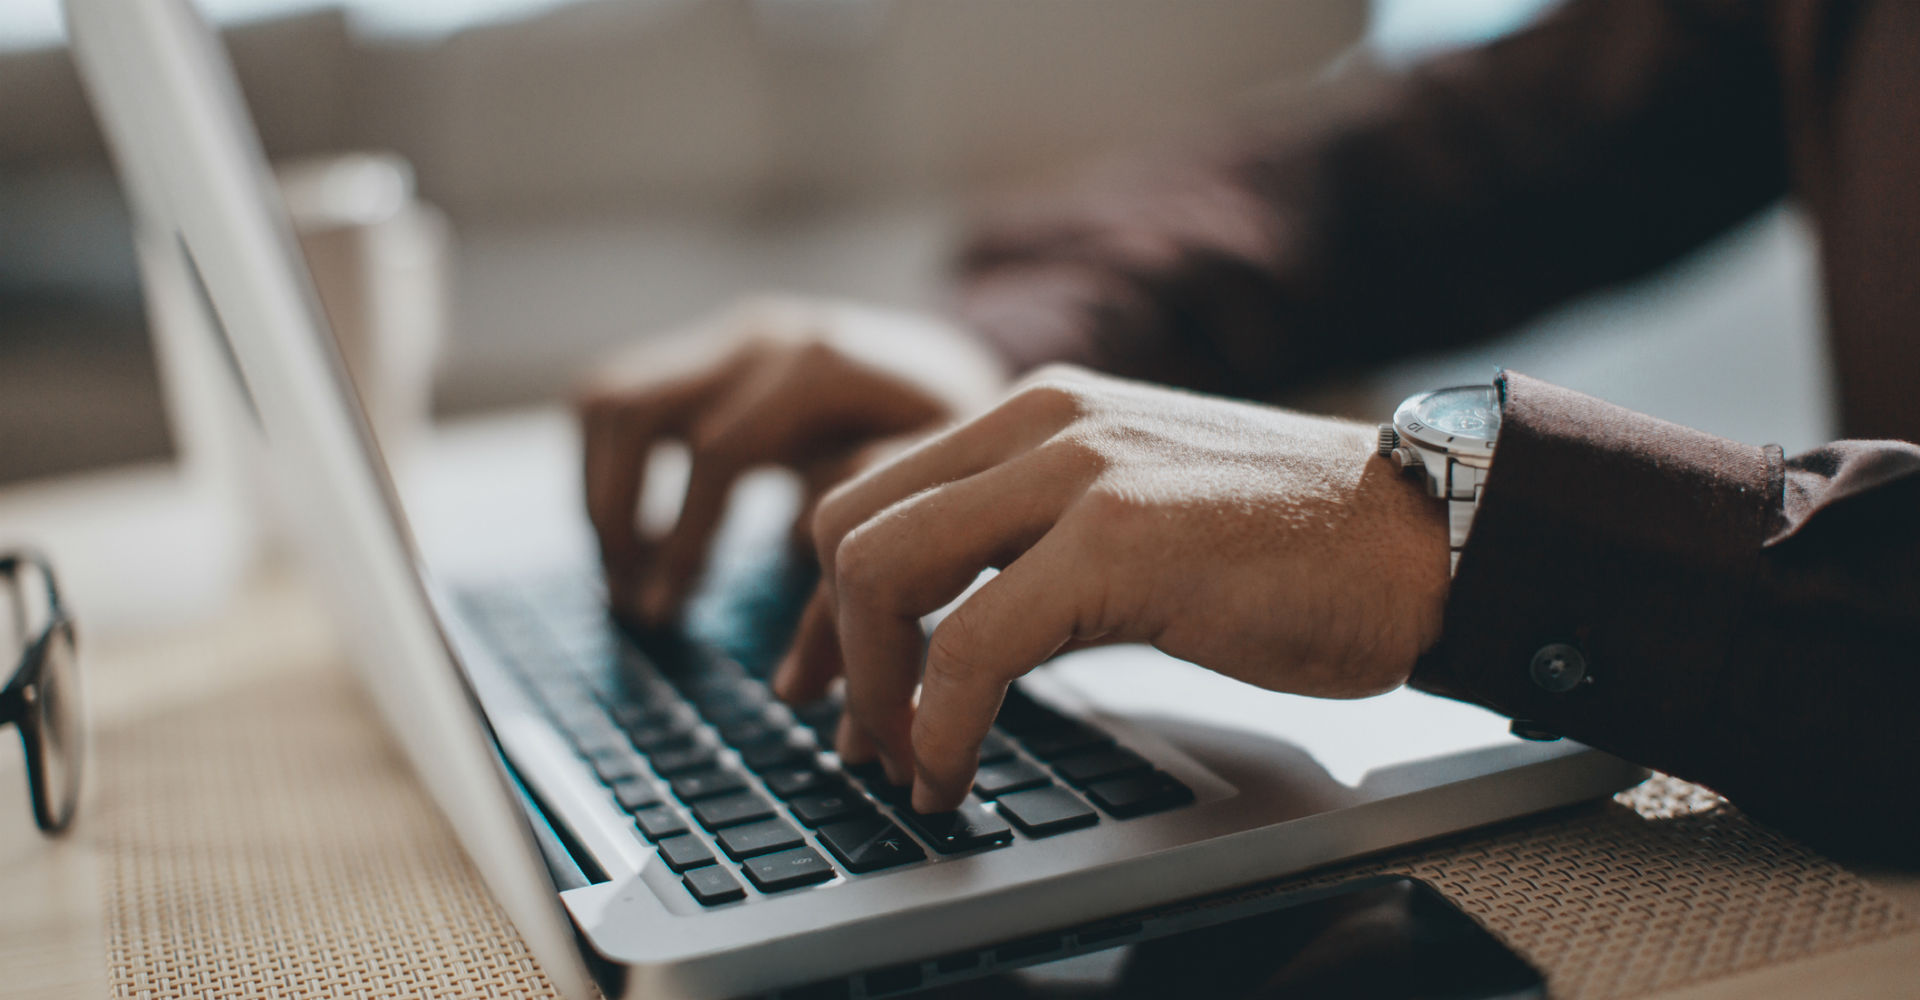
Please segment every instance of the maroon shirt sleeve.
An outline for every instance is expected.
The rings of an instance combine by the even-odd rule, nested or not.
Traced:
[[[1920,516],[1920,447],[1901,442],[1842,441],[1792,458],[1680,427],[1517,374],[1507,372],[1500,444],[1450,596],[1443,642],[1416,668],[1415,687],[1469,701],[1714,788],[1748,810],[1825,845],[1908,855],[1920,817],[1920,793],[1911,770],[1920,750]],[[1571,647],[1583,680],[1570,687],[1536,675],[1534,658],[1551,646]]]
[[[1004,209],[988,217],[962,256],[961,316],[1022,368],[1056,360],[1246,396],[1265,396],[1290,381],[1328,368],[1431,348],[1498,331],[1576,292],[1647,273],[1784,194],[1787,175],[1779,85],[1760,4],[1722,0],[1574,0],[1529,31],[1398,74],[1345,80],[1314,96],[1311,109],[1227,149],[1088,185],[1070,197]]]

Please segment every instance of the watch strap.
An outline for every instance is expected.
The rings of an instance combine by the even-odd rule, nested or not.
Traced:
[[[1449,456],[1447,463],[1446,482],[1437,490],[1445,499],[1448,504],[1450,556],[1450,573],[1456,573],[1460,554],[1466,543],[1474,517],[1478,509],[1487,469],[1463,463]]]

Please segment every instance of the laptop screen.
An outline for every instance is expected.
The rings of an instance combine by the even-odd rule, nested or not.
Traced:
[[[197,359],[226,369],[237,398],[233,419],[249,424],[250,459],[261,468],[283,522],[280,534],[299,552],[335,613],[356,667],[393,733],[504,909],[511,915],[554,982],[569,996],[593,995],[565,915],[476,694],[450,649],[387,469],[333,340],[224,50],[212,31],[185,0],[65,0],[74,56],[132,204],[149,294],[183,305],[170,319],[195,328],[160,334],[201,339]]]

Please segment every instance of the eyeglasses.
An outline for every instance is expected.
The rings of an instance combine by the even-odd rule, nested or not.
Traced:
[[[25,644],[19,664],[0,692],[0,728],[11,723],[19,728],[26,761],[36,824],[44,832],[57,835],[69,826],[78,803],[84,754],[84,735],[72,622],[62,605],[53,573],[43,557],[29,553],[0,554],[0,575],[11,592],[14,633]]]

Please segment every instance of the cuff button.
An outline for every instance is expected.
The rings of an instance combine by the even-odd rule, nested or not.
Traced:
[[[1587,661],[1585,655],[1576,647],[1563,643],[1553,643],[1541,647],[1533,656],[1530,666],[1530,676],[1537,686],[1551,693],[1561,694],[1571,691],[1587,678]]]

